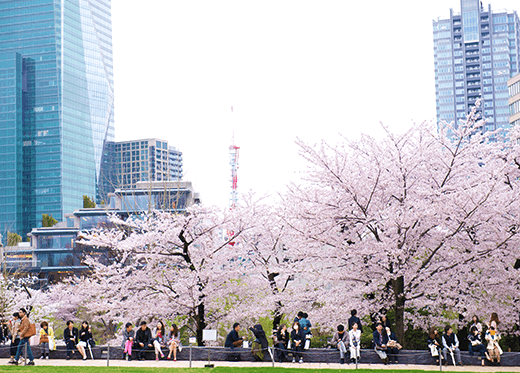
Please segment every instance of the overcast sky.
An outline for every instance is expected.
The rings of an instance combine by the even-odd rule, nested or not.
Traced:
[[[154,137],[166,140],[183,152],[185,179],[193,182],[204,203],[227,206],[230,188],[229,148],[234,133],[235,144],[241,148],[237,188],[242,193],[253,190],[262,195],[283,192],[285,185],[299,177],[298,172],[305,167],[294,142],[297,137],[312,145],[323,140],[333,144],[339,140],[339,134],[354,139],[362,132],[378,136],[381,121],[397,133],[410,126],[412,121],[435,120],[435,99],[432,19],[449,17],[449,8],[460,11],[460,0],[367,1],[243,0],[196,1],[154,0],[143,1],[112,0],[113,41],[115,86],[115,127],[117,141]],[[491,9],[520,10],[520,0],[494,0]]]

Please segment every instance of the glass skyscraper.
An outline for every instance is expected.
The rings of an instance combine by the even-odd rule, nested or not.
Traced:
[[[111,11],[111,0],[2,0],[0,6],[0,233],[5,237],[7,231],[19,233],[23,236],[33,228],[41,226],[42,214],[51,214],[58,220],[62,220],[64,215],[82,207],[83,195],[98,198],[108,160],[103,158],[111,153],[105,151],[106,143],[114,141],[114,98]]]
[[[509,128],[508,90],[507,80],[519,72],[520,45],[520,23],[517,11],[492,11],[490,4],[485,8],[480,0],[461,0],[461,13],[455,13],[450,9],[450,18],[434,20],[433,24],[437,121],[455,122],[456,125],[460,119],[464,119],[479,97],[484,100],[479,110],[487,121],[484,130],[494,130],[500,128]]]

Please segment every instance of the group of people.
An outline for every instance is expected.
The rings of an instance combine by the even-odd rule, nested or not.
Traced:
[[[134,351],[138,360],[145,360],[146,351],[155,351],[156,361],[165,358],[162,349],[168,347],[169,352],[167,359],[172,359],[173,354],[173,361],[177,361],[177,350],[181,353],[182,347],[180,337],[180,332],[176,324],[172,324],[168,333],[163,322],[159,320],[152,330],[148,327],[146,321],[141,321],[139,328],[134,332],[132,323],[127,323],[123,332],[123,338],[121,346],[124,348],[123,355],[123,359],[132,360]]]
[[[91,329],[87,321],[83,321],[79,330],[75,327],[73,322],[70,319],[66,324],[67,326],[64,330],[64,340],[66,345],[67,351],[66,359],[69,360],[73,351],[78,350],[82,357],[83,361],[87,361],[87,356],[86,352],[87,348],[91,348],[94,344]]]
[[[478,353],[481,358],[481,363],[484,367],[486,358],[493,365],[500,365],[500,356],[503,352],[499,344],[501,337],[498,331],[498,327],[500,323],[497,313],[492,313],[490,320],[486,325],[487,327],[484,336],[484,341],[482,340],[483,326],[476,315],[472,317],[472,321],[468,329],[469,351],[470,357]],[[445,333],[440,337],[437,328],[431,328],[429,332],[428,345],[431,351],[432,356],[437,358],[436,362],[439,363],[439,359],[444,359],[445,365],[448,360],[447,354],[449,353],[454,364],[462,365],[461,356],[459,346],[459,340],[450,325],[445,326]]]
[[[169,353],[167,359],[177,360],[177,351],[182,351],[180,332],[176,324],[172,324],[168,331],[162,321],[158,321],[152,330],[147,325],[146,321],[142,321],[135,332],[131,323],[125,325],[122,342],[123,358],[144,360],[147,351],[154,351],[156,360],[164,358],[162,348],[168,348]],[[288,361],[288,353],[292,350],[292,362],[303,362],[303,350],[310,348],[311,332],[311,324],[306,313],[300,311],[293,322],[290,333],[285,324],[280,325],[273,336],[277,362]],[[473,317],[468,329],[469,353],[473,357],[476,353],[481,357],[483,366],[486,358],[494,365],[500,365],[500,356],[503,352],[499,344],[501,337],[498,329],[500,322],[496,313],[492,313],[490,320],[484,329],[477,316]],[[346,355],[349,351],[351,364],[360,360],[361,335],[364,329],[355,308],[347,322],[348,329],[342,324],[337,326],[337,330],[329,344],[340,351],[340,364],[347,362]],[[28,339],[36,333],[34,325],[30,323],[25,309],[21,308],[7,324],[11,344],[9,364],[17,365],[22,352],[27,348],[28,365],[34,365],[34,358]],[[430,328],[427,343],[432,356],[436,358],[436,363],[443,359],[446,365],[450,354],[454,364],[462,365],[459,341],[451,326],[447,325],[441,337],[437,328]],[[376,322],[372,340],[374,350],[384,363],[398,363],[398,357],[401,347],[385,316],[381,316],[380,321]],[[63,334],[67,350],[67,360],[71,358],[71,354],[77,349],[84,360],[87,360],[87,349],[95,345],[88,321],[83,321],[79,330],[75,328],[73,322],[69,320]],[[41,359],[49,359],[49,352],[56,348],[54,331],[45,320],[40,325],[39,338]],[[251,347],[255,360],[263,361],[268,345],[267,337],[261,325],[257,324],[249,329],[255,337]],[[239,336],[240,324],[236,322],[225,340],[225,347],[233,350],[243,346],[244,339]],[[232,351],[231,360],[240,360],[240,355]]]

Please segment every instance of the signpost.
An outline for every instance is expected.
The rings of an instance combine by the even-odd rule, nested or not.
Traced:
[[[215,330],[205,330],[207,329],[203,330],[203,340],[206,341],[216,341],[217,339],[217,331]],[[208,347],[208,364],[205,365],[206,368],[214,368],[214,364],[211,364],[210,359],[210,350]]]

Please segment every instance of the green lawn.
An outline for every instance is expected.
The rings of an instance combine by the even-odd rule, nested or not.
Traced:
[[[212,369],[204,368],[155,368],[133,367],[71,367],[65,366],[61,367],[45,366],[23,367],[25,366],[0,366],[0,372],[35,372],[58,373],[82,373],[86,372],[91,373],[136,373],[144,372],[155,373],[165,371],[173,373],[200,373],[204,372],[209,373],[325,373],[344,372],[346,369],[315,369],[268,367],[246,367],[242,368],[222,367],[216,367]],[[355,373],[374,373],[378,372],[391,373],[425,373],[425,371],[417,370],[375,370],[357,369]]]

